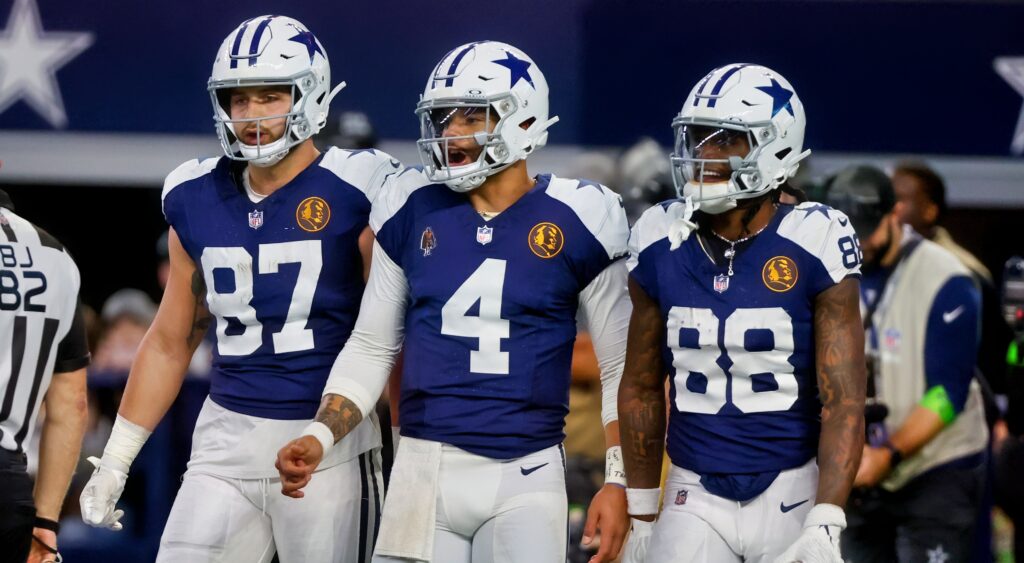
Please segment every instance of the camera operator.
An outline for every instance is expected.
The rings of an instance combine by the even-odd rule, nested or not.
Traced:
[[[1002,431],[996,433],[995,448],[995,493],[996,503],[1001,506],[1014,524],[1014,554],[1017,561],[1024,561],[1024,485],[1020,478],[1024,471],[1024,258],[1014,257],[1006,261],[1002,284],[1002,300],[1005,321],[1012,327],[1014,335],[1006,354],[1007,370],[1007,404]]]
[[[980,296],[968,270],[949,252],[900,225],[892,183],[882,171],[868,167],[852,167],[841,172],[826,185],[825,202],[847,214],[861,239],[863,257],[861,290],[869,365],[869,394],[886,418],[869,436],[855,481],[856,492],[847,509],[848,527],[842,538],[842,551],[849,561],[968,561],[977,511],[983,490],[988,433],[979,383],[974,380],[977,352]]]

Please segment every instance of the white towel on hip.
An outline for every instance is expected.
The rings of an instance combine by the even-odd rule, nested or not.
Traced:
[[[399,444],[383,509],[381,525],[374,554],[430,562],[432,557],[436,522],[437,486],[442,443],[403,436]]]

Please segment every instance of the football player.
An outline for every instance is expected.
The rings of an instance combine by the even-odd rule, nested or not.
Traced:
[[[400,406],[401,437],[374,558],[381,560],[410,559],[441,562],[565,562],[567,507],[562,446],[577,311],[583,316],[593,339],[602,374],[603,414],[608,450],[608,479],[592,502],[583,541],[589,544],[600,529],[602,545],[593,560],[608,561],[618,553],[627,524],[615,399],[624,357],[629,304],[625,288],[628,227],[619,196],[595,182],[528,174],[526,158],[546,143],[549,119],[547,82],[537,66],[521,49],[489,40],[460,46],[444,56],[431,73],[417,108],[422,134],[418,144],[424,167],[399,172],[374,204],[371,221],[376,237],[371,274],[355,331],[333,368],[319,413],[304,435],[283,447],[278,458],[285,495],[301,496],[324,452],[370,412],[405,337]]]
[[[676,142],[671,164],[680,198],[651,207],[632,230],[629,287],[633,305],[626,365],[619,400],[633,534],[626,551],[631,561],[652,561],[769,561],[840,562],[838,536],[845,525],[844,507],[862,450],[865,376],[863,333],[858,306],[860,246],[846,216],[824,205],[808,202],[793,206],[778,203],[803,157],[804,109],[792,86],[781,75],[760,65],[733,64],[713,70],[694,87],[673,123]],[[670,377],[667,449],[671,463],[660,517],[658,487],[666,432],[664,379]]]
[[[363,263],[368,260],[372,235],[367,231],[370,203],[386,175],[397,171],[397,163],[381,152],[331,149],[321,154],[310,138],[325,125],[330,101],[343,85],[330,89],[330,65],[322,45],[303,24],[285,16],[261,16],[244,21],[224,41],[216,55],[209,84],[216,129],[226,156],[186,162],[166,177],[162,206],[169,225],[170,276],[158,313],[138,352],[111,436],[81,499],[83,519],[89,524],[119,529],[122,512],[115,507],[133,460],[178,393],[191,356],[211,322],[217,326],[210,394],[197,421],[190,462],[162,537],[158,562],[270,561],[276,550],[282,561],[364,562],[371,552],[382,487],[379,468],[380,431],[374,417],[354,429],[351,439],[324,453],[311,498],[299,501],[268,492],[277,475],[273,462],[278,445],[296,435],[315,413],[330,368],[353,328],[364,284]]]

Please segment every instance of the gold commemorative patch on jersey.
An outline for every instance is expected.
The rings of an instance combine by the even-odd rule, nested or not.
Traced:
[[[797,282],[798,276],[798,270],[794,260],[788,257],[782,256],[777,256],[768,260],[765,264],[762,273],[763,281],[768,288],[775,292],[785,292],[793,288]]]
[[[300,203],[296,211],[296,218],[298,226],[308,232],[317,232],[325,228],[329,222],[331,217],[330,208],[326,201],[319,197],[313,196],[305,199]]]
[[[534,226],[529,232],[528,243],[532,252],[539,257],[545,259],[552,258],[560,253],[564,245],[564,235],[560,228],[555,224],[548,222],[543,222]]]

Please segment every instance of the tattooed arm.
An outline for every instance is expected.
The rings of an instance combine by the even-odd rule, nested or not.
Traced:
[[[625,364],[618,396],[618,413],[623,454],[629,488],[651,489],[660,487],[660,479],[664,449],[666,418],[666,400],[664,386],[666,373],[661,354],[661,347],[665,337],[665,328],[659,305],[630,277],[629,291],[633,306],[629,326]],[[654,520],[655,514],[633,516],[645,520]]]
[[[304,496],[301,490],[309,481],[328,447],[342,439],[372,412],[386,384],[401,347],[404,335],[403,331],[409,288],[403,271],[383,250],[375,241],[369,278],[360,307],[360,313],[348,341],[336,360],[323,392],[321,405],[314,422],[303,435],[287,444],[279,450],[276,466],[280,474],[283,494],[295,498]]]
[[[819,468],[819,481],[816,502],[845,507],[859,464],[864,442],[864,409],[866,386],[866,366],[864,358],[864,333],[859,306],[859,281],[854,278],[847,278],[838,284],[820,293],[815,300],[814,326],[819,393],[822,404],[821,429],[817,461]]]
[[[156,315],[140,346],[133,364],[119,411],[122,417],[148,430],[155,428],[177,396],[193,354],[207,330],[212,318],[206,306],[206,287],[202,273],[185,251],[175,231],[171,228],[169,235],[170,272],[166,288]]]

